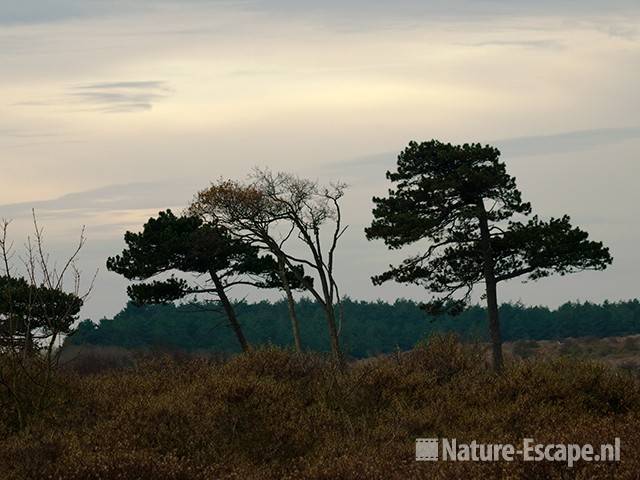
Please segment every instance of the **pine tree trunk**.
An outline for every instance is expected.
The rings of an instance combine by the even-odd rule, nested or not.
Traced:
[[[481,235],[481,244],[483,252],[483,273],[485,281],[487,302],[488,322],[492,346],[492,351],[493,367],[496,372],[500,372],[503,368],[502,338],[501,337],[497,296],[497,290],[495,276],[495,269],[491,241],[491,236],[488,224],[487,214],[483,202],[479,202],[479,212],[478,217]]]
[[[243,352],[249,352],[250,347],[245,337],[232,305],[227,296],[224,287],[215,272],[210,272],[211,277],[217,292],[220,301],[228,318],[230,324],[235,334]]]
[[[302,347],[299,329],[299,324],[295,309],[295,303],[286,274],[285,264],[283,259],[279,257],[278,260],[280,278],[283,285],[283,288],[286,294],[288,309],[292,327],[295,349],[298,353],[302,351]]]
[[[503,366],[502,339],[500,329],[498,305],[497,301],[496,282],[491,278],[485,278],[487,302],[488,320],[492,346],[493,368],[498,372],[502,370]]]

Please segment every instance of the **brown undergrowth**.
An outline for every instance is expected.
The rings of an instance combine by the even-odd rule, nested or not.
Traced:
[[[0,415],[0,479],[263,479],[548,478],[633,478],[640,469],[640,382],[627,373],[604,366],[571,359],[537,359],[510,363],[501,377],[494,374],[485,365],[483,353],[447,337],[439,337],[409,353],[354,363],[341,372],[325,357],[315,354],[297,354],[269,347],[228,359],[155,357],[135,361],[132,367],[82,373],[63,373],[51,409],[35,418],[21,431],[13,430],[9,415]],[[542,443],[608,443],[620,436],[622,443],[621,463],[579,463],[571,469],[554,462],[415,462],[413,441],[420,437],[435,437],[491,443],[520,443],[524,436]]]

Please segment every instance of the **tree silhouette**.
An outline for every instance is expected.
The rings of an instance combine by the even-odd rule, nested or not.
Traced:
[[[294,265],[304,265],[312,271],[318,280],[318,286],[302,278],[298,280],[323,308],[330,338],[332,353],[342,368],[345,362],[340,341],[340,332],[343,321],[343,312],[339,290],[335,275],[335,254],[340,239],[348,227],[343,224],[341,202],[347,187],[344,183],[338,182],[325,186],[316,181],[303,178],[287,173],[255,169],[253,176],[253,184],[262,195],[275,207],[274,214],[288,225],[287,230],[291,236],[296,237],[307,252],[307,257],[295,256],[281,249],[284,254],[283,259],[292,270]]]
[[[8,236],[9,220],[0,220],[0,396],[8,401],[3,403],[3,413],[14,417],[17,429],[24,429],[29,419],[48,409],[56,397],[51,395],[55,380],[55,372],[58,368],[61,349],[56,347],[58,341],[74,332],[73,325],[84,302],[92,291],[95,275],[86,290],[81,293],[81,273],[75,264],[85,243],[84,227],[74,251],[60,263],[53,262],[45,246],[43,231],[33,211],[33,234],[28,236],[24,245],[24,252],[16,259],[13,243]]]
[[[228,289],[238,285],[249,285],[261,288],[280,287],[277,265],[272,257],[259,255],[258,248],[242,240],[235,238],[224,228],[213,223],[207,223],[195,216],[177,216],[170,210],[159,213],[157,218],[150,218],[140,233],[125,232],[125,240],[127,247],[121,254],[107,259],[107,268],[132,280],[144,281],[129,286],[126,291],[135,304],[167,303],[198,293],[209,293],[215,295],[222,306],[239,343],[244,352],[250,347],[227,294]],[[177,272],[197,274],[197,279],[208,276],[203,285],[198,281],[189,282],[174,275],[160,280],[153,280],[158,274]]]
[[[255,186],[236,181],[221,179],[198,193],[189,208],[190,213],[223,225],[236,237],[247,241],[272,254],[277,260],[279,280],[286,298],[295,348],[298,352],[302,351],[302,343],[293,294],[293,290],[304,290],[306,285],[313,285],[313,278],[305,275],[303,265],[287,264],[287,259],[284,251],[285,245],[291,236],[291,230],[278,229],[283,219],[280,204],[274,202]]]
[[[317,182],[287,173],[255,169],[249,185],[226,181],[221,181],[198,193],[190,208],[193,213],[222,223],[236,235],[247,238],[253,243],[271,252],[277,259],[280,267],[282,285],[291,282],[307,290],[323,308],[331,342],[332,353],[341,365],[345,363],[339,340],[342,315],[341,301],[334,270],[337,245],[346,228],[343,224],[340,203],[347,185],[340,183],[323,186]],[[299,348],[299,335],[291,292],[287,295],[294,336]],[[318,282],[303,274],[306,268]],[[306,256],[299,254],[300,250],[307,252]]]
[[[50,288],[45,285],[32,285],[23,277],[0,276],[0,348],[11,345],[18,346],[28,352],[32,352],[40,340],[54,335],[69,334],[84,301],[78,295],[55,288]]]
[[[502,343],[498,314],[497,283],[525,275],[533,281],[557,273],[561,275],[588,269],[602,270],[613,261],[608,250],[601,242],[589,241],[587,233],[571,225],[569,217],[553,218],[546,222],[531,214],[531,205],[522,200],[514,178],[508,175],[498,149],[478,144],[450,145],[433,140],[425,143],[411,142],[399,156],[396,172],[387,172],[387,177],[394,185],[385,198],[374,198],[373,222],[366,230],[367,239],[383,239],[389,248],[397,249],[424,239],[430,241],[427,249],[372,279],[376,285],[389,280],[423,285],[437,296],[423,308],[432,314],[461,312],[476,284],[484,282],[494,367],[498,371],[502,368]]]

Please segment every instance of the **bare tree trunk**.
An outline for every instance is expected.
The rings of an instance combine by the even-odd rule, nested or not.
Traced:
[[[288,310],[291,322],[295,348],[297,352],[302,352],[302,346],[297,315],[295,309],[295,303],[287,277],[286,273],[285,260],[280,256],[278,256],[279,275],[285,291],[287,300]]]
[[[230,324],[244,353],[250,351],[250,346],[247,341],[236,315],[234,309],[225,292],[224,287],[215,272],[211,271],[210,274],[219,298],[228,318]]]
[[[337,326],[333,301],[333,294],[329,287],[329,282],[322,268],[323,262],[322,258],[318,255],[315,255],[316,263],[319,266],[318,271],[321,283],[324,300],[323,304],[329,332],[330,338],[331,349],[335,359],[339,362],[340,367],[344,367],[344,358],[340,346]]]
[[[344,357],[340,346],[338,330],[337,329],[335,314],[332,304],[325,304],[324,307],[329,332],[331,349],[334,357],[337,361],[340,367],[343,368],[345,364]]]
[[[492,346],[493,369],[497,372],[503,371],[503,364],[502,339],[501,337],[497,296],[497,292],[494,267],[494,262],[492,249],[490,232],[488,224],[487,214],[483,203],[480,201],[478,218],[481,234],[481,243],[484,257],[483,266],[483,272],[485,280],[488,318],[488,322]]]
[[[333,303],[333,299],[328,288],[328,282],[321,267],[317,269],[322,286],[322,294],[316,290],[313,286],[306,283],[302,275],[296,276],[307,291],[311,293],[317,302],[322,306],[324,310],[329,332],[331,350],[334,357],[342,368],[344,365],[344,357],[341,350],[339,339],[339,332],[338,332]],[[321,259],[314,255],[317,265],[322,265]],[[291,261],[285,258],[288,265],[293,268]]]

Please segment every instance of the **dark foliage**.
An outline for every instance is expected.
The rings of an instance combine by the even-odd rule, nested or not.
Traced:
[[[588,234],[571,224],[568,216],[542,221],[536,216],[522,223],[517,217],[527,217],[531,212],[531,204],[523,202],[514,177],[509,176],[496,148],[474,144],[454,145],[433,141],[421,143],[413,142],[398,156],[397,172],[387,172],[387,177],[394,186],[387,198],[375,198],[374,220],[366,232],[368,239],[383,239],[388,246],[395,249],[424,240],[428,242],[424,252],[410,258],[373,279],[374,283],[379,284],[391,279],[404,283],[413,283],[425,286],[431,293],[443,295],[444,299],[437,299],[426,308],[433,313],[451,307],[460,313],[460,301],[448,302],[460,290],[463,301],[475,284],[486,280],[486,255],[490,255],[491,279],[495,283],[526,275],[531,281],[555,273],[564,274],[587,269],[603,269],[612,262],[609,252],[601,243],[588,240]],[[484,239],[483,224],[489,229]]]
[[[224,352],[238,352],[232,332],[226,328],[223,315],[211,311],[213,306],[202,303],[189,303],[181,305],[159,305],[140,307],[130,304],[112,319],[103,319],[97,324],[87,320],[79,325],[77,333],[67,341],[71,344],[113,346],[132,348],[163,348],[188,351],[209,350]],[[343,305],[347,320],[342,327],[342,338],[349,356],[361,358],[377,354],[410,349],[420,340],[436,332],[455,332],[469,340],[486,340],[486,311],[478,306],[470,307],[458,316],[427,317],[415,302],[400,299],[394,303],[357,301],[345,299]],[[554,310],[544,307],[528,307],[518,304],[503,304],[500,308],[504,341],[558,339],[587,336],[600,337],[640,334],[640,301],[634,300],[625,302],[597,304],[589,303],[568,303]],[[282,346],[291,346],[293,341],[285,301],[275,303],[264,302],[234,304],[250,342],[256,345],[269,343]],[[329,351],[329,344],[321,306],[309,300],[302,300],[295,306],[300,315],[301,335],[308,350]],[[218,321],[211,321],[211,315],[218,315]]]
[[[460,313],[477,283],[484,283],[494,368],[498,371],[502,368],[502,342],[498,308],[497,283],[524,276],[532,281],[556,273],[562,275],[587,269],[602,270],[613,261],[608,250],[602,243],[589,240],[587,233],[571,225],[568,215],[545,222],[535,216],[527,221],[522,220],[531,214],[531,204],[523,202],[514,178],[508,174],[496,148],[474,144],[455,145],[432,141],[420,143],[412,142],[398,157],[397,172],[387,172],[387,177],[393,185],[386,198],[374,198],[373,223],[366,230],[367,239],[383,239],[391,249],[426,240],[422,253],[407,258],[400,264],[373,278],[374,285],[390,280],[421,285],[436,297],[423,308],[431,314],[446,312],[453,314]]]
[[[128,286],[127,291],[132,301],[138,305],[168,303],[198,293],[212,294],[220,303],[242,349],[246,351],[250,348],[226,291],[236,285],[250,285],[260,288],[282,287],[276,259],[268,255],[261,255],[258,247],[234,236],[225,228],[215,223],[204,221],[198,217],[188,215],[177,217],[169,210],[159,213],[157,218],[150,218],[140,233],[126,232],[125,239],[127,247],[121,254],[107,259],[107,268],[132,280],[145,281]],[[182,273],[192,273],[204,278],[207,286],[197,281],[190,282],[174,276],[159,280],[149,280],[158,275],[176,271]],[[292,289],[299,286],[291,284]]]
[[[140,233],[126,232],[125,237],[127,248],[119,255],[109,258],[107,262],[108,269],[120,274],[131,280],[145,280],[166,272],[181,272],[208,275],[215,274],[226,288],[242,283],[249,283],[261,288],[272,288],[279,285],[276,262],[271,256],[259,256],[258,248],[231,236],[227,230],[213,224],[203,222],[200,218],[189,216],[175,216],[171,210],[158,213],[158,217],[149,219]],[[183,279],[172,277],[166,279],[130,285],[127,290],[130,297],[136,304],[167,303],[195,293],[208,293],[219,294],[215,287],[207,289],[196,285],[192,285]],[[244,275],[252,278],[237,278]]]
[[[77,295],[43,285],[37,286],[32,285],[23,278],[4,276],[0,276],[0,344],[9,342],[13,338],[34,337],[33,331],[40,330],[42,335],[46,335],[53,330],[59,333],[69,333],[73,324],[76,320],[83,302]]]

